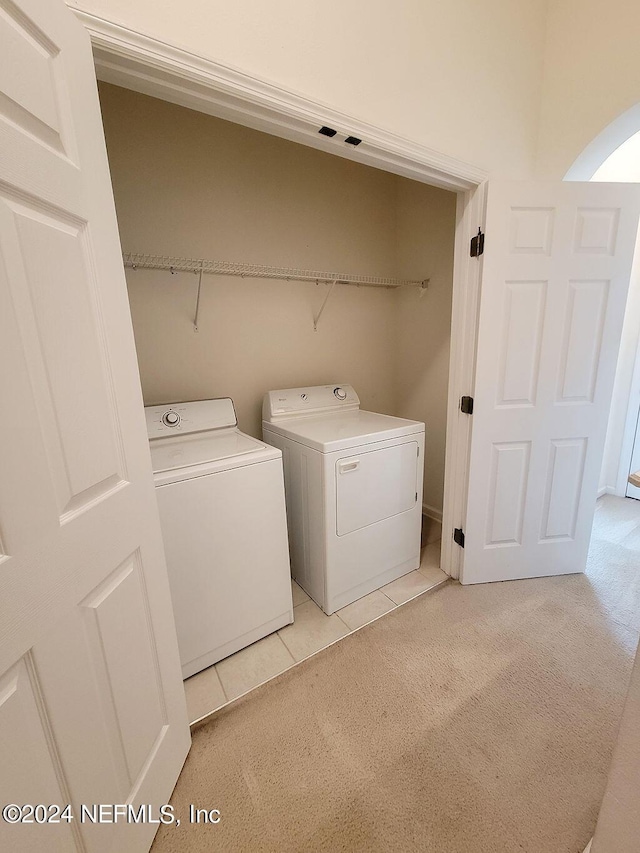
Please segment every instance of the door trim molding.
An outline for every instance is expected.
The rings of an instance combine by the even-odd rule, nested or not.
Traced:
[[[358,162],[453,191],[469,191],[486,179],[487,173],[478,167],[448,156],[256,77],[106,20],[84,11],[72,8],[90,35],[98,79],[294,141]],[[339,133],[332,139],[317,133],[323,124],[335,128]],[[350,134],[363,140],[357,148],[342,141]]]
[[[454,528],[465,529],[473,415],[462,414],[459,401],[464,394],[474,396],[474,381],[482,263],[482,258],[471,257],[469,249],[471,237],[485,224],[487,187],[486,182],[473,192],[459,193],[457,199],[450,351],[447,415],[441,568],[457,580],[462,573],[464,550],[452,541]]]

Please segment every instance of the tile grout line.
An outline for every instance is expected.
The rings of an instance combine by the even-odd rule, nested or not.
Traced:
[[[214,666],[215,673],[221,688],[224,696],[228,703],[230,701],[219,673],[217,667],[217,662]]]
[[[335,615],[339,620],[345,627],[346,628],[348,633],[346,636],[350,633],[358,629],[351,629],[349,625],[348,626],[340,616],[338,611],[337,610],[331,615]]]
[[[279,631],[276,631],[257,641],[244,649],[241,649],[233,654],[239,654],[247,648],[251,648],[252,645],[256,645],[269,637],[276,636],[283,646],[291,661],[281,672],[283,672],[290,668],[296,661],[291,652],[282,638],[279,633]],[[215,664],[214,667],[215,668],[217,677],[226,700],[225,704],[234,701],[234,699],[240,697],[230,697],[224,685],[223,681],[217,668],[219,664]],[[267,681],[282,673],[279,672],[265,680]],[[218,663],[228,660],[234,655],[231,655]],[[260,685],[258,684],[248,690],[251,690]],[[222,705],[213,710],[215,711],[222,707]],[[261,684],[267,682],[259,682]]]
[[[277,634],[289,654],[294,662],[294,665],[300,662],[295,659],[295,658],[292,651],[291,650],[286,643],[286,642],[282,636],[280,635],[280,631],[278,631]],[[293,624],[295,623],[290,623]]]
[[[283,645],[288,654],[294,663],[296,662],[294,657],[288,646],[286,644],[284,640],[281,636],[278,630],[275,634],[279,637],[278,638]]]
[[[210,712],[211,715],[222,708],[261,686],[267,683],[293,667],[297,662],[282,639],[277,631],[267,637],[277,636],[284,648],[286,653],[290,659],[283,668],[276,672],[267,676],[261,681],[252,685],[239,694],[229,697],[229,694],[225,691],[227,702]]]

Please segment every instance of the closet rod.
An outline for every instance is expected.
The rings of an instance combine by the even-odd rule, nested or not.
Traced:
[[[330,283],[335,282],[348,285],[394,288],[409,286],[426,288],[429,280],[408,280],[395,278],[358,275],[268,266],[256,264],[237,263],[189,258],[184,258],[136,253],[123,253],[124,267],[166,270],[175,272],[189,272],[252,278],[276,279]]]

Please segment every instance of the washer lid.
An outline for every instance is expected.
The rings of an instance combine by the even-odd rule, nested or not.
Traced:
[[[263,422],[263,430],[281,435],[324,453],[336,451],[413,434],[425,432],[425,423],[359,410],[353,410],[314,417],[299,418],[295,417],[275,422]]]
[[[267,449],[264,444],[234,429],[228,430],[193,434],[178,438],[177,436],[165,439],[156,439],[150,443],[152,464],[154,473],[158,473],[210,463],[261,451]]]

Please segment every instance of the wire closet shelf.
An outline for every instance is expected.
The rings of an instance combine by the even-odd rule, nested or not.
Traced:
[[[341,284],[394,288],[405,286],[426,287],[428,280],[415,280],[310,270],[211,260],[165,256],[136,253],[123,253],[124,266],[134,269],[140,268],[164,270],[175,272],[189,272],[252,278],[279,279],[325,283],[336,281]]]
[[[312,282],[317,284],[324,283],[331,285],[319,312],[314,318],[314,330],[316,330],[319,319],[336,284],[394,289],[401,287],[417,287],[423,290],[428,286],[429,279],[416,280],[330,272],[222,261],[125,252],[123,256],[124,266],[133,269],[151,269],[168,271],[174,274],[180,272],[191,272],[199,275],[194,321],[194,330],[198,331],[198,321],[202,275],[207,274],[248,278],[276,279],[290,281]]]

